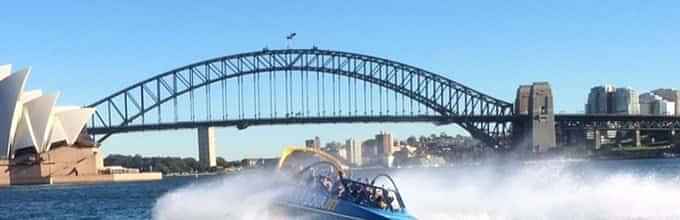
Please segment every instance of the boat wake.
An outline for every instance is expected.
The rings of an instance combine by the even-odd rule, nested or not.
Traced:
[[[680,176],[660,176],[654,172],[645,174],[631,171],[594,171],[588,168],[574,168],[560,163],[554,164],[549,163],[528,165],[512,168],[495,166],[458,169],[453,168],[439,169],[410,169],[394,172],[393,178],[398,182],[408,210],[418,218],[428,220],[449,219],[680,219],[680,210],[678,206],[680,199]],[[273,187],[274,173],[247,173],[225,177],[216,181],[188,186],[166,194],[157,201],[153,211],[154,219],[237,219],[241,220],[256,219],[286,219],[281,216],[262,217],[267,211],[267,205],[284,192]]]
[[[651,174],[641,174],[629,172],[585,174],[577,169],[568,168],[564,165],[543,165],[522,166],[516,171],[487,167],[482,167],[453,172],[436,172],[424,170],[414,170],[398,172],[395,176],[401,184],[402,193],[412,213],[420,219],[575,219],[680,219],[679,199],[680,195],[680,177],[661,178]]]
[[[153,218],[160,220],[203,219],[224,219],[245,220],[268,219],[277,219],[277,216],[270,216],[267,212],[268,205],[279,195],[284,192],[273,185],[277,176],[274,172],[249,172],[229,176],[216,180],[190,185],[168,193],[162,196],[156,203],[153,209]]]

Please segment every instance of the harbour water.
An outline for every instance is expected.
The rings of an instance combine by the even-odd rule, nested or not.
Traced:
[[[421,219],[680,219],[680,160],[674,159],[648,160],[598,161],[546,161],[520,164],[510,163],[462,167],[373,170],[356,171],[356,175],[367,175],[386,172],[394,176],[410,212]],[[66,185],[16,186],[0,189],[0,219],[241,219],[256,219],[269,198],[277,193],[274,189],[267,188],[272,176],[265,173],[251,172],[229,176],[171,177],[155,182],[101,184],[93,185]]]

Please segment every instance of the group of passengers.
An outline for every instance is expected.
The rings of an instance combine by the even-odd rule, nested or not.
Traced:
[[[372,186],[368,183],[368,179],[360,183],[349,181],[346,182],[347,192],[344,198],[349,199],[360,204],[379,208],[383,209],[387,209],[394,210],[393,204],[394,198],[393,196],[389,195],[388,191],[378,188]]]
[[[395,210],[395,207],[392,205],[395,197],[390,195],[389,191],[372,186],[372,185],[367,178],[360,179],[357,182],[345,179],[343,171],[338,171],[337,180],[330,177],[321,175],[315,177],[314,175],[306,181],[311,187],[319,187],[333,195],[346,200],[352,201],[359,204],[384,209]]]

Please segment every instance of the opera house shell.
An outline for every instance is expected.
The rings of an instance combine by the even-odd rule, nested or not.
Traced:
[[[59,95],[55,94],[43,94],[40,90],[28,91],[23,91],[31,68],[23,69],[11,74],[11,65],[1,65],[0,70],[0,151],[5,159],[12,159],[25,154],[35,154],[49,151],[53,145],[74,145],[88,120],[94,112],[94,108],[65,107],[55,106]]]
[[[0,65],[0,185],[21,184],[40,184],[51,183],[55,181],[70,182],[86,182],[100,178],[103,168],[103,161],[98,149],[90,139],[88,135],[83,134],[83,129],[96,109],[89,108],[56,106],[59,94],[46,94],[39,90],[25,91],[25,84],[31,72],[30,68],[22,69],[12,73],[11,65]]]

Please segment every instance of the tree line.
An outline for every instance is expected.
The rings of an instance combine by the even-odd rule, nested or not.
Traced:
[[[215,168],[211,168],[200,163],[196,159],[189,157],[185,158],[177,157],[144,157],[140,155],[129,156],[129,155],[111,154],[104,159],[105,166],[122,166],[128,168],[135,168],[145,172],[161,172],[165,174],[172,173],[186,173],[201,172],[214,171]],[[239,166],[241,165],[241,161],[227,161],[221,157],[217,157],[217,167],[226,167],[224,168]]]

